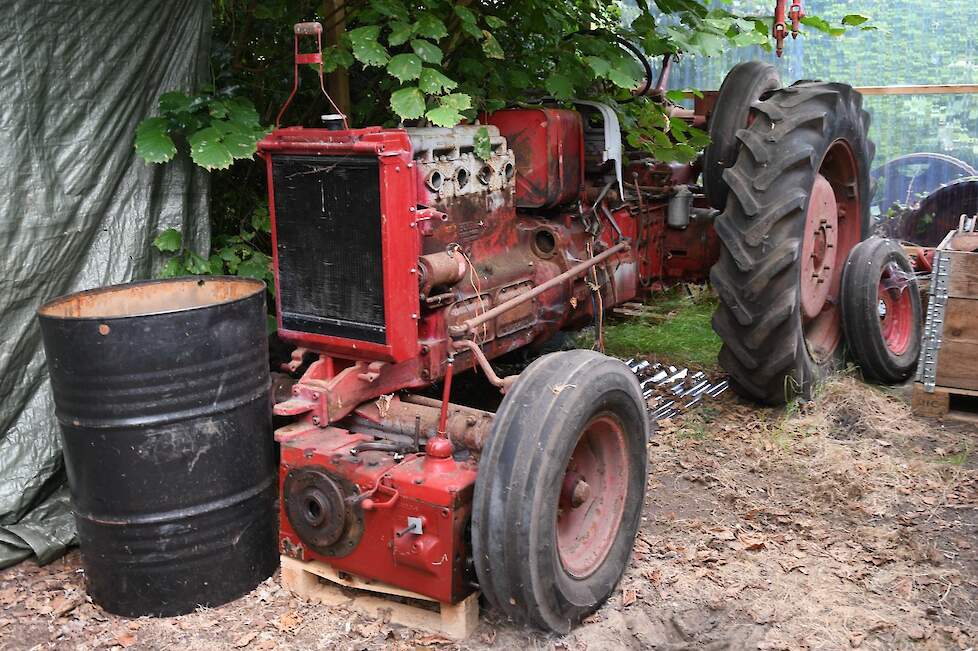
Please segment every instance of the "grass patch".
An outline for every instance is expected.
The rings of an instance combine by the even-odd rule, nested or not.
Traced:
[[[710,322],[717,305],[717,299],[711,291],[705,288],[679,286],[646,301],[648,315],[613,321],[607,324],[605,331],[605,344],[608,353],[619,357],[650,356],[678,365],[717,368],[717,356],[721,347],[721,341],[714,332]]]

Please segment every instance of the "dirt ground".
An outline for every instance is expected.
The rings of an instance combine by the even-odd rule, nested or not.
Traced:
[[[0,572],[0,649],[93,649],[98,648],[212,650],[437,648],[590,650],[610,649],[970,649],[978,642],[978,427],[912,419],[902,392],[888,394],[844,378],[829,384],[815,402],[786,410],[758,410],[727,394],[678,423],[664,422],[648,448],[651,463],[646,512],[631,564],[618,591],[600,610],[569,636],[559,637],[521,630],[485,611],[477,634],[460,645],[426,633],[395,627],[339,610],[301,602],[279,587],[275,576],[235,603],[177,618],[128,620],[106,614],[85,600],[78,552],[41,569],[29,561]]]

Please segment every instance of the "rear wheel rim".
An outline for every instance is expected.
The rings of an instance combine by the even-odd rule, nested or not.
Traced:
[[[583,579],[594,573],[604,562],[618,536],[627,495],[628,474],[628,459],[625,431],[619,420],[606,412],[591,419],[581,433],[564,473],[559,497],[556,527],[557,550],[562,567],[572,578]]]
[[[883,269],[878,286],[878,312],[880,320],[880,327],[883,340],[888,350],[895,356],[900,356],[907,352],[910,345],[913,328],[913,313],[911,297],[908,288],[900,284],[898,275],[902,272],[892,264]]]
[[[862,239],[862,218],[858,184],[858,171],[855,157],[849,142],[838,140],[830,146],[816,175],[809,201],[802,246],[800,290],[801,307],[804,335],[809,354],[818,363],[830,362],[842,340],[841,315],[841,291],[844,266],[850,252]]]

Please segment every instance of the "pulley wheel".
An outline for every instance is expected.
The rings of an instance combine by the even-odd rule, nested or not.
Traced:
[[[337,483],[322,470],[307,468],[301,468],[290,471],[286,478],[284,489],[284,497],[288,521],[300,538],[314,549],[321,550],[329,548],[340,540],[346,528],[347,510],[342,489]]]

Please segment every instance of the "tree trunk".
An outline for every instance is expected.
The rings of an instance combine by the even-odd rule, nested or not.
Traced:
[[[339,67],[327,76],[327,90],[339,110],[348,116],[351,109],[349,74],[347,69]],[[345,0],[323,0],[323,15],[332,17],[327,21],[325,38],[328,45],[336,45],[345,31]]]

